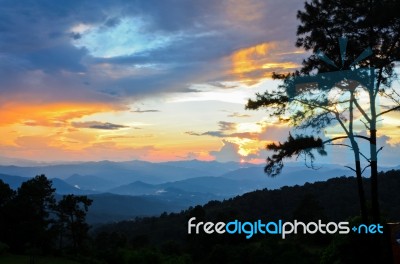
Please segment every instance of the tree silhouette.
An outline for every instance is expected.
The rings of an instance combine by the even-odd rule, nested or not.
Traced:
[[[69,243],[74,253],[77,253],[82,246],[84,241],[87,237],[90,226],[86,222],[86,215],[89,207],[93,201],[85,196],[65,195],[56,204],[55,193],[55,188],[52,187],[52,181],[47,179],[45,175],[39,175],[22,183],[16,192],[9,187],[9,185],[0,180],[0,242],[4,242],[10,248],[11,252],[16,253],[30,254],[33,261],[34,255],[41,254],[47,254],[56,248],[57,241],[60,245],[60,249],[63,249],[63,239]]]
[[[9,185],[0,180],[0,241],[7,241],[7,237],[9,222],[10,222],[9,215],[10,202],[14,199],[16,192],[11,189]]]
[[[371,88],[359,87],[368,94],[369,102],[368,110],[356,99],[353,103],[362,114],[365,120],[366,127],[369,132],[370,155],[368,162],[371,169],[371,183],[372,217],[375,222],[379,222],[378,175],[378,150],[376,141],[378,117],[400,108],[399,93],[391,85],[392,80],[396,77],[394,70],[394,63],[400,60],[400,17],[398,13],[400,6],[400,1],[381,1],[377,0],[365,1],[349,1],[345,0],[335,1],[313,1],[305,4],[305,10],[297,13],[302,25],[298,27],[298,37],[296,45],[315,52],[322,51],[330,58],[336,58],[339,51],[335,47],[334,43],[337,38],[347,36],[352,39],[351,45],[347,48],[348,59],[343,63],[342,67],[358,67],[352,62],[357,62],[360,67],[370,67],[375,69],[376,80]],[[302,73],[307,74],[315,70],[321,72],[330,70],[313,55],[303,62]],[[386,110],[379,113],[377,109],[378,97],[385,97],[393,102]],[[372,53],[367,60],[357,61],[357,56],[368,48],[372,48]],[[340,65],[338,60],[335,60],[336,65]]]
[[[304,129],[310,129],[314,132],[319,133],[328,126],[338,123],[344,131],[345,136],[336,137],[323,141],[322,139],[311,136],[297,135],[294,138],[290,133],[287,141],[283,143],[267,145],[267,149],[278,153],[267,158],[267,164],[264,171],[269,175],[274,176],[280,173],[284,165],[283,161],[285,158],[298,157],[302,154],[307,162],[312,168],[315,157],[312,150],[316,149],[320,155],[326,155],[325,145],[334,145],[335,140],[350,139],[350,145],[340,144],[348,147],[353,150],[355,162],[355,169],[350,168],[356,173],[361,215],[364,222],[367,222],[367,213],[365,197],[362,179],[362,171],[360,161],[360,153],[356,137],[367,139],[366,137],[359,135],[355,135],[353,129],[354,116],[353,97],[353,92],[350,88],[355,86],[349,81],[342,81],[339,76],[335,75],[307,76],[301,76],[299,72],[293,74],[283,75],[274,75],[275,78],[283,79],[284,83],[278,87],[278,90],[274,92],[266,92],[263,94],[257,94],[256,100],[249,100],[246,109],[252,109],[267,108],[272,117],[278,117],[282,120],[288,122],[297,128]],[[340,89],[334,90],[334,97],[332,93],[334,85],[340,85]],[[350,97],[341,98],[350,91]],[[307,89],[304,89],[303,81],[307,83]],[[298,89],[298,83],[302,84],[302,89]],[[318,80],[318,86],[313,83]]]
[[[12,190],[9,185],[0,180],[0,208],[5,208],[3,207],[13,199],[15,195],[15,191]]]
[[[17,191],[17,194],[11,202],[8,212],[10,214],[9,225],[9,238],[11,241],[13,247],[20,251],[25,249],[44,251],[48,249],[51,245],[52,237],[52,233],[50,230],[51,225],[54,221],[51,214],[54,208],[55,202],[54,194],[55,190],[52,186],[52,182],[43,175],[39,175],[21,184]]]
[[[318,131],[330,125],[339,123],[345,135],[340,138],[348,138],[355,157],[355,171],[357,175],[362,214],[365,214],[365,205],[362,198],[363,194],[361,172],[360,156],[365,158],[367,166],[371,168],[371,186],[372,218],[374,222],[379,222],[378,175],[378,154],[380,150],[376,144],[378,119],[385,114],[400,109],[400,94],[391,85],[392,80],[396,77],[394,70],[394,63],[400,60],[400,16],[396,13],[400,6],[400,1],[354,1],[342,0],[336,1],[314,0],[305,4],[304,11],[298,11],[298,17],[301,23],[298,28],[296,46],[313,51],[313,55],[303,61],[303,66],[301,70],[292,74],[274,76],[284,79],[284,83],[277,91],[266,93],[262,95],[258,94],[256,100],[250,100],[246,107],[250,109],[257,109],[263,107],[271,109],[271,115],[293,119],[292,123],[299,128],[311,128]],[[329,77],[327,73],[339,70],[343,72],[350,71],[361,74],[360,79],[369,79],[368,70],[376,76],[375,80],[368,80],[369,85],[359,83],[354,85],[343,75],[345,82],[337,86],[338,78],[332,78],[332,82],[325,80],[322,86],[318,86],[313,83],[299,91],[295,96],[293,92],[293,78],[309,78],[322,73]],[[354,114],[356,109],[362,114],[362,121],[369,133],[368,137],[358,134],[353,130]],[[370,149],[369,157],[360,152],[358,139],[365,139]],[[381,113],[377,110],[379,98],[385,98],[389,103]],[[346,43],[338,45],[338,40],[341,36],[351,39],[346,48]],[[362,104],[360,99],[365,93],[370,101],[366,104]],[[342,105],[344,110],[340,111],[332,110],[338,104]],[[281,148],[271,149],[277,152],[284,150],[287,145],[283,143]],[[337,97],[328,96],[336,93]],[[270,158],[269,165],[271,161],[279,161]],[[341,85],[348,88],[343,90]],[[363,73],[362,69],[369,69]],[[341,100],[343,94],[347,96]],[[277,162],[278,167],[283,164]],[[332,143],[332,140],[324,143]]]
[[[85,238],[87,238],[89,226],[86,222],[86,214],[90,205],[92,204],[92,200],[87,198],[86,196],[77,196],[71,194],[67,195],[64,195],[62,199],[57,203],[56,210],[58,217],[58,225],[60,229],[59,236],[59,241],[61,250],[63,246],[63,240],[64,236],[71,240],[73,252],[76,254],[78,249],[82,244]]]

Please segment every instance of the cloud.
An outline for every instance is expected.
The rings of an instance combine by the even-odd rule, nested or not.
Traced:
[[[236,127],[236,123],[223,121],[219,121],[218,124],[220,128],[220,131],[227,131],[234,130]]]
[[[203,136],[222,137],[229,137],[234,134],[225,133],[225,132],[234,130],[236,127],[236,123],[223,121],[219,121],[218,123],[219,127],[219,131],[209,131],[201,133],[197,133],[193,131],[188,131],[184,133],[190,135],[195,136]]]
[[[210,151],[209,154],[214,157],[216,161],[221,162],[225,162],[234,161],[239,162],[242,160],[243,156],[238,153],[239,151],[239,147],[238,145],[228,141],[224,140],[222,140],[223,145],[220,150],[216,151]]]
[[[266,42],[249,47],[244,48],[234,52],[231,57],[232,63],[232,74],[238,78],[238,79],[250,84],[256,83],[263,78],[270,77],[273,72],[284,73],[295,70],[300,67],[300,59],[296,58],[300,51],[290,48],[287,41],[279,42],[271,41],[273,42]],[[287,58],[287,56],[281,56],[283,55],[291,54],[295,56],[292,58]],[[291,50],[291,52],[281,52]]]
[[[25,56],[25,60],[30,62],[31,66],[31,70],[41,70],[48,73],[53,73],[61,71],[78,72],[85,72],[86,68],[82,62],[83,58],[87,55],[87,50],[82,48],[78,49],[70,44],[65,43],[52,47],[47,47],[39,50],[35,50],[31,52]]]
[[[88,128],[92,129],[111,130],[117,130],[123,128],[128,128],[129,126],[115,124],[107,122],[91,121],[88,121],[84,122],[72,122],[71,125],[76,128]]]
[[[237,112],[235,112],[227,116],[230,117],[236,117],[241,118],[250,117],[250,115],[246,114],[241,114]]]
[[[193,136],[198,136],[209,135],[209,132],[199,133],[197,133],[193,131],[186,131],[185,134]],[[221,132],[217,131],[215,131],[215,133],[220,133],[221,135]]]
[[[189,135],[196,136],[209,136],[223,138],[232,137],[245,138],[252,139],[256,140],[259,139],[259,135],[258,133],[246,132],[229,133],[225,133],[221,131],[209,131],[201,133],[197,133],[192,131],[188,131],[184,133]]]
[[[56,135],[52,135],[48,136],[25,136],[17,138],[14,145],[0,145],[1,152],[11,157],[19,157],[30,160],[51,161],[82,161],[105,160],[111,160],[120,161],[136,159],[145,159],[149,157],[157,156],[157,148],[151,145],[134,147],[130,146],[121,146],[114,142],[109,141],[101,142],[83,142],[77,141],[71,146],[72,143],[66,144],[65,140]]]
[[[229,134],[225,134],[224,132],[220,131],[209,131],[201,133],[197,133],[192,131],[188,131],[184,133],[189,135],[196,136],[206,136],[219,137],[223,138],[224,137],[229,137]]]
[[[199,134],[201,135],[204,135],[216,137],[226,137],[226,133],[225,135],[222,131],[208,131],[203,133]]]
[[[150,109],[146,110],[142,110],[139,108],[135,109],[137,110],[131,110],[131,112],[138,113],[149,113],[160,112],[160,110]]]
[[[249,152],[244,154],[240,154],[244,152],[243,146],[237,143],[228,141],[226,140],[222,140],[222,148],[216,151],[210,151],[209,154],[210,155],[214,157],[216,161],[223,162],[235,161],[238,162],[245,161],[249,161],[257,159],[260,159],[260,155],[259,150],[255,152]]]
[[[15,100],[28,97],[35,101],[59,102],[66,99],[73,100],[119,103],[124,106],[134,98],[178,92],[194,92],[190,85],[198,83],[220,83],[238,78],[258,79],[265,71],[287,67],[289,62],[298,62],[301,55],[286,54],[287,48],[280,49],[283,43],[294,43],[296,19],[296,10],[302,7],[303,3],[283,3],[277,0],[266,2],[262,0],[241,1],[235,0],[213,1],[157,1],[142,0],[131,3],[122,0],[110,1],[92,1],[85,0],[50,4],[40,1],[28,5],[10,1],[2,4],[3,8],[0,12],[0,26],[3,30],[0,39],[1,54],[0,71],[0,97]],[[108,56],[98,56],[92,50],[96,48],[107,49]],[[134,29],[129,25],[134,22],[138,26]],[[259,72],[258,66],[268,67]],[[156,45],[148,45],[149,39],[153,41]],[[265,52],[266,58],[262,57]]]
[[[276,141],[274,142],[280,141],[284,141],[288,138],[289,134],[293,129],[292,127],[289,127],[285,125],[271,124],[262,123],[261,125],[263,126],[262,130],[259,134],[259,140]]]
[[[300,62],[302,57],[293,47],[296,29],[296,10],[303,7],[302,1],[256,0],[242,1],[238,0],[202,1],[168,0],[163,1],[149,0],[140,0],[133,2],[122,0],[109,1],[105,0],[96,1],[82,0],[49,3],[45,1],[33,1],[21,4],[17,1],[3,1],[0,13],[0,108],[0,126],[6,130],[16,129],[21,134],[46,134],[67,131],[74,136],[57,139],[39,138],[41,143],[51,142],[46,148],[49,152],[49,157],[61,155],[56,146],[66,151],[66,158],[79,157],[76,145],[86,143],[90,138],[90,145],[86,151],[92,150],[102,156],[107,156],[107,146],[121,151],[121,156],[127,157],[130,150],[134,153],[141,153],[155,157],[160,153],[153,149],[142,150],[116,145],[93,145],[94,129],[117,131],[128,127],[121,121],[108,123],[96,116],[89,119],[101,121],[79,122],[82,117],[131,109],[132,105],[146,98],[162,102],[167,95],[195,97],[206,93],[196,85],[208,85],[211,92],[225,89],[234,92],[244,87],[241,83],[254,83],[275,70],[282,70]],[[204,128],[203,133],[187,132],[204,136],[256,139],[257,133],[237,129],[235,123],[222,121],[215,129]],[[28,149],[19,149],[21,155],[45,157],[37,152],[28,154]],[[232,98],[232,94],[217,93],[206,99],[218,97]],[[147,113],[160,111],[155,109],[136,109],[135,113]],[[238,92],[232,102],[236,103],[244,97]],[[35,139],[27,138],[24,144],[32,143]],[[234,113],[230,117],[247,117]],[[76,128],[92,128],[90,131]],[[8,142],[12,139],[5,139],[1,142]],[[83,152],[89,157],[91,153]]]
[[[193,136],[207,136],[223,138],[233,137],[240,138],[245,138],[255,140],[265,140],[264,136],[263,135],[263,131],[259,132],[247,131],[240,132],[234,131],[238,129],[238,124],[233,122],[219,121],[218,123],[219,127],[219,131],[208,131],[200,133],[192,131],[187,131],[184,133]]]
[[[201,155],[199,153],[191,152],[187,152],[189,153],[185,153],[187,154],[183,156],[175,156],[178,158],[185,160],[190,160],[199,159]]]
[[[0,126],[3,126],[13,124],[22,124],[26,126],[39,126],[52,127],[67,126],[70,120],[101,112],[114,111],[113,106],[111,105],[96,103],[85,103],[69,102],[46,104],[31,104],[28,102],[24,104],[20,104],[13,102],[6,102],[8,103],[3,103],[0,109]]]
[[[188,131],[184,133],[190,135],[195,136],[203,136],[222,137],[229,137],[235,134],[224,133],[226,132],[235,130],[237,124],[232,122],[220,121],[218,123],[219,127],[219,131],[209,131],[201,133],[199,133],[192,131]]]

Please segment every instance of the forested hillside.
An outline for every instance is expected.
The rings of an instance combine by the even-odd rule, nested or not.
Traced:
[[[289,220],[315,221],[320,219],[324,221],[348,221],[352,223],[359,223],[359,207],[356,189],[356,179],[343,177],[301,186],[285,187],[278,190],[263,190],[251,192],[222,202],[212,201],[203,206],[197,206],[178,213],[164,214],[159,217],[138,218],[134,221],[125,221],[114,224],[106,225],[96,229],[93,235],[98,246],[110,249],[98,253],[110,263],[121,258],[126,258],[135,260],[153,257],[160,261],[171,258],[177,261],[207,263],[219,263],[221,259],[231,263],[242,263],[246,260],[251,260],[251,263],[334,263],[363,263],[358,261],[368,260],[368,249],[373,247],[369,237],[349,235],[294,235],[285,240],[273,235],[257,235],[248,240],[239,235],[187,235],[187,221],[194,216],[200,221],[232,221],[236,219],[243,221],[255,221],[259,219],[264,221]],[[398,193],[400,186],[400,171],[391,171],[380,174],[380,200],[383,211],[383,222],[400,221],[400,197]],[[365,179],[365,189],[369,189],[369,180]],[[352,250],[345,249],[352,243]],[[364,255],[366,259],[359,259],[360,255]]]

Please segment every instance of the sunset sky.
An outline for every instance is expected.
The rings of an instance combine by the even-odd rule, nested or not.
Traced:
[[[279,83],[270,79],[271,72],[287,72],[295,70],[308,54],[294,46],[297,25],[296,12],[303,7],[303,0],[249,0],[156,1],[150,0],[124,1],[115,0],[93,1],[0,1],[0,156],[41,161],[136,160],[160,161],[189,159],[262,162],[266,158],[265,143],[285,139],[291,129],[270,118],[262,111],[246,111],[243,106],[255,93],[275,88]],[[386,164],[395,164],[399,153],[398,116],[392,115],[387,120],[379,142],[386,146]],[[327,158],[336,162],[345,162],[347,158],[338,155]]]

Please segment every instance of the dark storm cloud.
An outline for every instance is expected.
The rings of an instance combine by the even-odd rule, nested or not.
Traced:
[[[302,1],[265,1],[261,0],[245,1],[232,0],[220,1],[207,0],[203,1],[157,1],[153,0],[129,1],[114,0],[92,1],[54,1],[50,0],[38,1],[10,1],[1,2],[0,13],[0,69],[0,97],[5,98],[12,98],[16,100],[30,94],[32,100],[52,101],[77,100],[90,100],[124,102],[130,98],[170,92],[192,92],[190,85],[196,83],[216,82],[230,78],[227,72],[229,57],[235,50],[267,41],[294,39],[296,10],[302,6]],[[146,51],[129,55],[109,58],[94,58],[87,49],[73,46],[72,41],[81,39],[84,32],[71,32],[71,28],[79,24],[95,25],[100,29],[116,28],[121,22],[121,18],[142,18],[145,22],[142,31],[178,37],[166,45]],[[101,69],[106,64],[118,71],[123,67],[136,67],[140,69],[150,64],[148,71],[117,77]]]
[[[57,46],[34,51],[26,56],[26,59],[31,62],[36,69],[40,69],[46,72],[57,72],[61,70],[64,70],[72,72],[82,72],[86,70],[86,68],[81,62],[81,61],[87,52],[84,48],[78,49],[70,45],[61,45]]]

